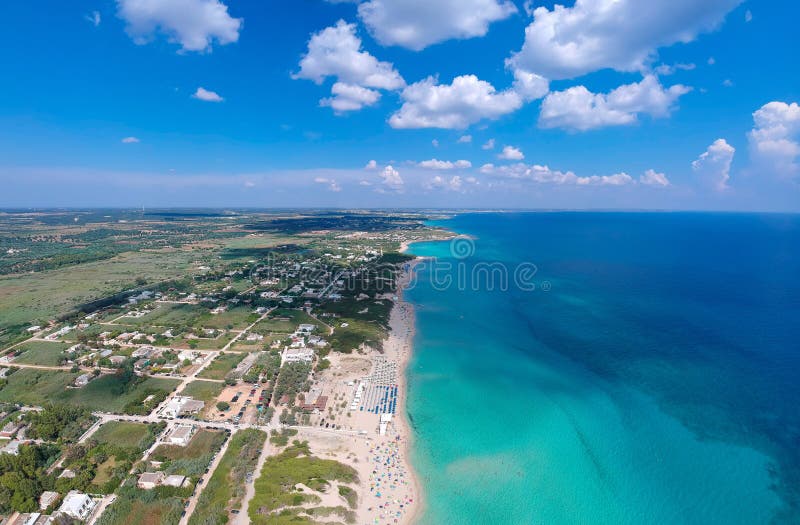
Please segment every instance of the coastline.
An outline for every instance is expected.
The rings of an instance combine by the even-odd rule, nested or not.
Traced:
[[[415,312],[411,303],[406,301],[404,297],[405,289],[411,281],[415,266],[424,258],[418,257],[409,263],[409,267],[402,272],[397,288],[397,297],[390,315],[390,325],[392,334],[396,334],[395,339],[390,335],[385,344],[394,341],[399,347],[399,416],[396,428],[402,442],[402,459],[409,475],[415,497],[411,511],[406,514],[400,522],[405,525],[413,525],[422,517],[425,506],[424,501],[424,495],[418,474],[414,468],[410,458],[414,439],[408,415],[408,382],[407,371],[413,352],[413,341],[415,334]],[[408,248],[408,243],[403,242],[400,252],[405,253]]]

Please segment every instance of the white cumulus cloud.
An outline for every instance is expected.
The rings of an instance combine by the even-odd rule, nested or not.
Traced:
[[[526,27],[524,44],[519,52],[513,54],[507,64],[513,68],[536,73],[550,79],[574,78],[598,70],[609,68],[621,71],[640,71],[653,59],[658,48],[681,42],[686,43],[695,39],[699,33],[715,30],[727,14],[743,0],[652,0],[645,2],[638,0],[577,0],[573,6],[555,5],[551,11],[544,6],[533,9],[534,20]]]
[[[735,152],[735,148],[727,143],[725,139],[720,138],[713,142],[692,164],[693,171],[698,174],[705,183],[718,191],[723,191],[729,188],[728,183],[730,176],[730,168]]]
[[[402,192],[404,187],[404,181],[399,172],[390,165],[387,165],[380,174],[383,186],[387,189],[396,192]]]
[[[210,51],[214,41],[222,45],[238,41],[242,20],[230,16],[227,6],[219,0],[117,0],[119,16],[127,23],[126,30],[137,44],[143,44],[151,40],[156,33],[165,34],[171,42],[179,43],[184,51]]]
[[[512,90],[498,92],[491,84],[472,75],[463,75],[453,79],[451,84],[438,84],[435,78],[431,77],[410,85],[404,89],[401,96],[404,102],[401,108],[389,118],[391,127],[404,129],[413,128],[431,128],[462,129],[483,119],[497,119],[520,108],[523,102],[519,94]]]
[[[593,93],[583,86],[575,86],[562,91],[549,93],[542,102],[539,123],[542,128],[561,128],[580,131],[609,126],[628,125],[636,122],[640,113],[648,114],[655,118],[668,117],[678,97],[689,92],[691,88],[678,84],[665,89],[654,75],[646,75],[641,82],[620,86],[607,94]]]
[[[543,97],[549,92],[549,81],[545,78],[539,75],[518,68],[513,71],[515,78],[513,88],[525,101],[532,101]]]
[[[506,160],[520,160],[524,159],[524,154],[519,148],[511,146],[505,146],[501,152],[498,156],[498,158]]]
[[[471,162],[467,160],[447,161],[439,160],[434,158],[429,160],[422,161],[417,164],[420,167],[426,169],[443,170],[462,169],[466,169],[472,166]]]
[[[369,170],[373,170],[377,169],[378,166],[376,160],[371,160],[365,165],[364,169]]]
[[[523,163],[511,164],[513,165],[495,166],[489,163],[482,166],[480,172],[497,177],[542,184],[585,186],[624,186],[636,183],[631,176],[623,172],[610,175],[577,176],[574,172],[554,170],[545,165],[527,165]]]
[[[309,41],[307,52],[299,62],[300,70],[292,76],[297,79],[309,79],[320,85],[327,77],[335,77],[341,82],[371,88],[393,90],[404,86],[405,82],[391,63],[380,61],[368,52],[362,50],[362,42],[356,33],[356,26],[339,20],[336,24],[312,35]]]
[[[369,0],[358,6],[359,16],[374,37],[383,45],[396,45],[418,51],[430,45],[450,39],[463,39],[484,36],[492,22],[504,19],[517,12],[516,5],[508,0]]]
[[[748,138],[751,158],[757,167],[782,177],[793,177],[800,174],[800,166],[797,161],[800,156],[800,106],[796,103],[788,104],[784,102],[773,101],[766,104],[753,113],[754,127],[748,134]]]
[[[439,175],[438,175],[425,182],[421,185],[427,190],[438,189],[444,189],[457,192],[461,192],[465,190],[465,185],[477,185],[477,179],[471,177],[464,179],[457,175],[447,179]]]
[[[340,113],[359,110],[366,106],[372,106],[379,100],[381,95],[378,91],[352,84],[348,84],[341,82],[335,82],[331,89],[332,97],[320,100],[320,106],[330,106],[335,112]]]
[[[131,136],[121,139],[121,143],[128,144],[139,143],[140,139],[136,137],[132,136]]]
[[[659,187],[665,187],[671,185],[667,177],[664,173],[659,173],[652,169],[647,169],[644,174],[639,177],[639,182],[645,185]]]
[[[207,90],[202,87],[198,87],[196,91],[191,97],[204,101],[209,102],[221,102],[225,99],[217,93],[213,91]]]
[[[460,143],[471,143],[472,141],[472,136],[470,135],[464,135],[460,137],[459,138],[457,142]]]
[[[495,145],[495,140],[496,139],[493,138],[489,139],[482,145],[482,149],[485,150],[489,150],[494,149]]]

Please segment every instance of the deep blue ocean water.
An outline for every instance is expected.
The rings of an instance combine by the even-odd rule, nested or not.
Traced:
[[[411,253],[437,257],[436,274],[431,261],[418,269],[416,281],[406,295],[417,308],[415,352],[409,367],[409,413],[416,436],[412,459],[427,495],[423,524],[743,524],[800,523],[800,215],[668,213],[563,213],[466,214],[438,224],[475,238],[456,246],[449,242],[414,244]],[[513,271],[523,263],[535,264],[536,272],[522,284],[537,287],[532,291],[513,284]],[[476,267],[485,267],[494,262],[493,291]],[[506,268],[510,282],[503,292],[498,268]]]

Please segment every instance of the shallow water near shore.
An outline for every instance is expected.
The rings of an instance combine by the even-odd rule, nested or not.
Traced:
[[[798,523],[800,413],[796,410],[800,394],[800,216],[709,214],[530,213],[462,215],[441,225],[476,238],[462,260],[448,242],[412,244],[411,254],[435,257],[470,275],[477,263],[497,262],[512,270],[525,261],[536,265],[534,292],[510,284],[505,293],[485,286],[441,286],[442,271],[434,278],[430,263],[417,267],[417,278],[405,295],[417,310],[414,352],[408,371],[408,413],[416,436],[411,458],[425,492],[424,524],[466,523],[627,524],[723,523],[728,524]]]

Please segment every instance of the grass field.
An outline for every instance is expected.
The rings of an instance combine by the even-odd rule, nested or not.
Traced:
[[[72,345],[66,343],[43,341],[31,341],[22,344],[14,349],[17,353],[22,352],[22,354],[17,356],[14,360],[15,363],[48,366],[56,366],[60,365],[62,353]]]
[[[198,379],[197,381],[193,381],[187,385],[183,390],[182,395],[192,397],[201,401],[205,401],[207,405],[217,399],[225,386],[223,383],[216,383],[212,381],[203,381]]]
[[[327,338],[333,350],[348,353],[355,350],[362,344],[366,344],[376,349],[381,349],[383,342],[387,335],[387,330],[378,324],[361,320],[347,319],[348,327],[337,326],[333,334]]]
[[[147,326],[168,327],[187,326],[194,325],[199,318],[208,312],[207,308],[198,305],[186,304],[169,304],[159,303],[155,309],[141,317],[136,318],[130,317],[123,317],[116,320],[116,323],[128,326]]]
[[[133,487],[120,487],[116,501],[94,522],[98,525],[175,525],[179,522],[183,508],[183,496],[177,488],[168,491],[163,488],[158,488],[154,490],[143,490]]]
[[[220,431],[198,430],[192,438],[188,445],[184,447],[173,445],[160,445],[153,451],[152,458],[159,461],[190,459],[198,458],[211,453],[220,448],[225,439],[225,433]]]
[[[236,307],[217,314],[212,314],[204,315],[200,320],[201,325],[206,328],[229,329],[240,330],[245,328],[250,324],[257,320],[259,316],[253,312],[252,308],[246,307]]]
[[[142,450],[146,448],[142,446],[150,440],[151,432],[149,426],[145,424],[116,421],[111,421],[102,425],[91,437],[99,443],[108,443],[112,445],[129,448],[136,448]]]
[[[228,522],[229,509],[237,508],[244,494],[244,486],[246,474],[254,469],[259,455],[267,437],[266,433],[260,430],[246,429],[234,435],[226,452],[200,496],[198,504],[189,521],[190,525],[220,524]]]
[[[80,389],[68,388],[78,374],[62,371],[26,369],[20,369],[8,377],[7,383],[0,391],[0,402],[13,402],[41,406],[55,400],[80,406],[96,411],[121,412],[127,404],[136,401],[148,391],[171,391],[179,384],[179,380],[149,377],[121,393],[115,393],[119,385],[114,375],[106,375],[92,381],[86,386]]]
[[[184,277],[199,255],[197,251],[176,250],[156,252],[133,252],[125,253],[107,260],[87,263],[60,269],[26,274],[0,276],[0,329],[9,326],[32,323],[38,324],[71,310],[81,304],[104,297],[134,286],[138,277],[153,282]]]
[[[252,331],[263,334],[267,334],[271,332],[284,333],[293,333],[299,324],[313,324],[317,325],[317,333],[327,333],[327,328],[321,325],[319,321],[311,317],[303,311],[287,309],[279,309],[274,311],[265,319],[255,325]]]
[[[247,355],[243,353],[226,353],[220,355],[198,375],[198,377],[208,379],[216,379],[220,380],[225,378],[226,374],[236,367],[241,360]]]
[[[192,397],[209,403],[215,400],[221,393],[224,387],[223,383],[199,380],[195,380],[187,384],[181,394]]]
[[[93,485],[100,487],[112,479],[114,467],[117,465],[116,457],[110,457],[104,462],[96,467],[96,474],[92,482]]]

